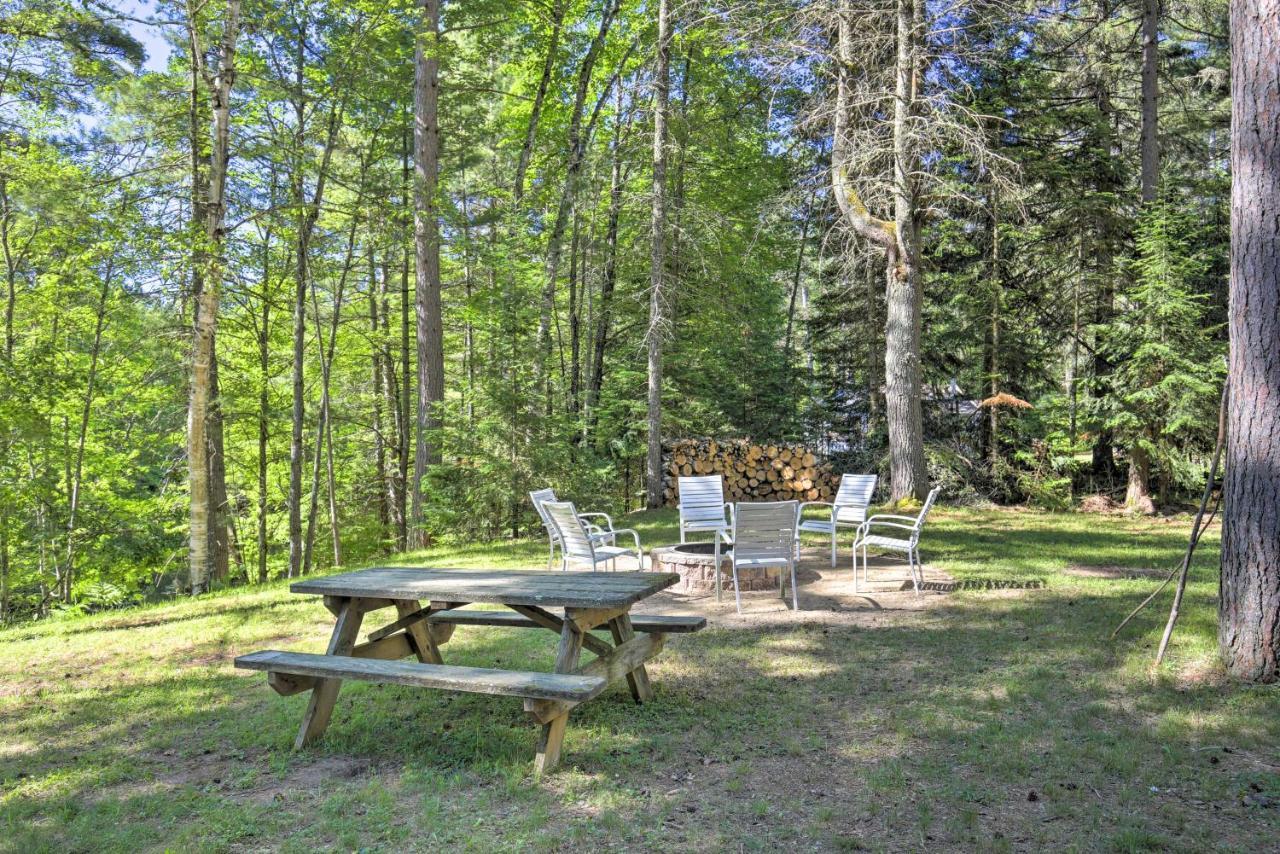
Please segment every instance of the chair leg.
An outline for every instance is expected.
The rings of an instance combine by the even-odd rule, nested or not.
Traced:
[[[918,556],[913,548],[909,553],[912,580],[915,594],[918,597],[920,593],[920,583],[917,571],[917,566]]]
[[[721,539],[718,531],[713,534],[714,542],[714,559],[713,568],[715,579],[716,602],[722,601],[721,551]]]
[[[736,562],[732,566],[732,570],[735,594],[736,608],[739,615],[742,613],[741,608],[740,589],[736,569]]]
[[[798,592],[795,563],[794,562],[789,566],[791,578],[793,605],[793,610],[798,612]]]
[[[686,536],[685,529],[683,523],[681,523],[679,528],[680,532],[680,543],[685,544],[686,540]]]
[[[836,528],[833,522],[831,540],[831,567],[834,568],[837,566],[837,537]]]

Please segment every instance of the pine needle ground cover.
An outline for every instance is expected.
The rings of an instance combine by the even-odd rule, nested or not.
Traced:
[[[262,850],[566,847],[846,850],[1267,850],[1280,830],[1280,692],[1226,681],[1215,660],[1216,528],[1205,540],[1168,666],[1155,676],[1149,670],[1166,600],[1115,643],[1106,640],[1112,628],[1179,558],[1190,521],[951,509],[940,511],[924,538],[924,560],[955,577],[958,589],[921,609],[869,608],[852,621],[745,627],[719,623],[696,635],[674,637],[650,667],[658,702],[636,708],[622,685],[575,711],[565,744],[565,769],[539,785],[530,779],[534,729],[515,701],[348,682],[325,739],[302,754],[289,749],[307,696],[277,697],[260,676],[231,669],[233,655],[267,647],[319,651],[333,624],[315,599],[288,594],[286,582],[154,607],[17,627],[0,633],[0,850]],[[550,669],[555,650],[550,634],[461,628],[444,650],[450,663]],[[404,557],[412,565],[541,567],[546,544],[538,541],[441,548]],[[676,541],[672,512],[629,516],[648,545]]]

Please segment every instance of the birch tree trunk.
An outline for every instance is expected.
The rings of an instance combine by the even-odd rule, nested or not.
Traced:
[[[1242,679],[1270,682],[1280,679],[1280,168],[1280,0],[1235,0],[1231,3],[1232,165],[1229,391],[1230,401],[1225,478],[1219,616],[1219,648],[1229,671]]]
[[[414,200],[414,227],[416,262],[416,302],[418,377],[418,402],[409,547],[420,548],[428,544],[424,524],[423,482],[428,468],[439,462],[440,457],[434,434],[440,424],[437,406],[444,398],[443,372],[444,368],[439,242],[436,201],[439,148],[438,104],[438,78],[440,39],[440,0],[421,0],[422,19],[415,49]]]
[[[538,86],[536,90],[524,141],[519,157],[514,181],[513,196],[517,203],[523,199],[525,180],[535,141],[540,116],[558,56],[558,47],[566,6],[565,0],[557,0],[552,8],[551,32],[548,38],[545,58]]]
[[[190,505],[189,546],[189,581],[193,595],[207,590],[209,575],[209,514],[210,506],[207,425],[211,397],[214,342],[223,269],[222,250],[226,209],[225,192],[229,160],[230,94],[235,77],[235,49],[240,27],[241,0],[228,0],[225,8],[217,70],[211,78],[205,73],[196,9],[188,5],[192,57],[200,76],[207,80],[213,115],[212,140],[208,173],[208,193],[203,203],[206,262],[193,331],[192,361],[187,431]]]
[[[669,107],[669,76],[671,29],[670,0],[659,0],[657,52],[654,79],[653,156],[651,219],[650,305],[647,335],[647,409],[646,506],[657,509],[662,504],[663,480],[661,438],[662,422],[661,394],[663,370],[663,338],[665,331],[665,306],[664,280],[666,215],[665,202],[667,126]]]

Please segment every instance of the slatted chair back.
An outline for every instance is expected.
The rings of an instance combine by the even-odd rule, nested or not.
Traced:
[[[542,506],[559,538],[560,544],[566,558],[577,558],[594,563],[594,551],[593,544],[585,527],[579,518],[574,503],[568,502],[545,501]]]
[[[876,474],[843,474],[833,503],[836,521],[840,523],[860,523],[865,521],[868,508],[872,501],[878,478]]]
[[[722,475],[701,476],[679,477],[679,505],[681,523],[725,521],[725,514],[723,480]]]
[[[934,487],[929,493],[917,517],[911,533],[911,542],[913,546],[918,542],[922,530],[927,516],[941,491],[941,487]]]
[[[798,502],[794,501],[737,503],[734,509],[733,551],[735,563],[753,559],[779,559],[790,560],[794,543],[797,522]]]
[[[542,523],[549,533],[554,533],[555,530],[548,515],[545,510],[543,505],[547,502],[552,502],[557,501],[554,489],[550,488],[529,491],[530,498],[541,519]]]

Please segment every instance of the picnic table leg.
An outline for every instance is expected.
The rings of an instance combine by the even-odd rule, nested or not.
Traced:
[[[436,640],[428,623],[423,619],[406,626],[405,631],[412,639],[419,661],[423,663],[442,664],[443,662]],[[396,600],[395,605],[399,617],[403,618],[417,613],[422,610],[418,601],[410,600]]]
[[[560,754],[568,718],[568,710],[543,725],[538,741],[534,772],[535,776],[540,777],[555,769],[559,765]],[[571,619],[565,619],[562,624],[560,640],[554,672],[563,674],[572,673],[577,669],[583,641],[582,633]]]
[[[323,734],[328,725],[341,684],[341,679],[319,679],[312,690],[307,709],[295,742],[295,750],[300,749]],[[344,597],[338,606],[336,624],[327,649],[327,655],[349,655],[355,645],[362,620],[362,611],[358,600]]]
[[[641,665],[627,674],[627,682],[634,700],[638,703],[652,701],[654,696],[645,665]],[[619,646],[635,637],[629,614],[625,613],[610,620],[609,625],[615,646]]]

